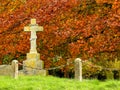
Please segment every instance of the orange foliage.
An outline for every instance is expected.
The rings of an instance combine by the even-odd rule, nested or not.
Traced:
[[[120,25],[119,21],[120,23],[119,8],[120,4],[117,4],[120,1],[116,1],[112,3],[112,8],[109,8],[105,6],[101,8],[99,8],[95,11],[91,11],[91,8],[86,5],[85,7],[81,9],[79,5],[80,4],[79,0],[27,0],[25,4],[21,4],[21,3],[16,1],[15,6],[20,5],[19,8],[15,8],[15,10],[9,12],[8,10],[12,7],[10,7],[0,14],[0,56],[1,54],[0,60],[2,61],[3,57],[7,54],[11,54],[17,58],[19,57],[17,56],[25,55],[28,51],[29,53],[29,39],[30,33],[26,32],[23,31],[24,26],[25,26],[30,22],[30,18],[36,18],[38,24],[44,27],[44,31],[39,33],[40,32],[37,33],[38,37],[38,38],[37,42],[38,46],[37,48],[39,53],[41,53],[41,59],[45,61],[45,67],[50,67],[52,64],[52,58],[56,56],[57,55],[62,57],[62,59],[54,64],[57,65],[63,64],[66,59],[71,58],[81,57],[85,59],[92,57],[99,56],[100,53],[108,52],[109,53],[114,53],[114,52],[118,53],[120,50],[120,30],[119,32]],[[99,6],[96,2],[96,7],[101,7],[101,5]],[[106,0],[106,2],[104,3],[106,3],[110,0]],[[116,3],[117,5],[115,8]]]

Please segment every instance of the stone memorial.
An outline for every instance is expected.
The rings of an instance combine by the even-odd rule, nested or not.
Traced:
[[[13,74],[13,78],[16,79],[18,78],[18,61],[17,60],[13,60],[12,63],[11,68],[12,66]]]
[[[23,72],[28,75],[36,75],[36,74],[40,75],[38,74],[42,75],[40,74],[46,75],[46,70],[42,69],[44,68],[44,63],[41,59],[40,61],[40,54],[38,53],[36,48],[37,48],[36,40],[37,38],[36,32],[39,31],[43,31],[43,27],[37,25],[39,24],[36,24],[36,19],[31,19],[31,24],[30,22],[29,26],[24,27],[24,31],[30,31],[31,32],[30,43],[30,51],[31,52],[27,53],[27,58],[23,63]]]
[[[13,60],[11,65],[0,65],[0,76],[10,76],[16,79],[18,78],[18,61],[17,60]]]
[[[80,58],[76,58],[75,61],[75,79],[81,81],[82,81],[82,60]]]

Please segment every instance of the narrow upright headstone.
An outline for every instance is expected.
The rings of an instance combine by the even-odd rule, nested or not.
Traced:
[[[42,26],[38,26],[38,24],[36,24],[36,19],[31,19],[31,22],[28,26],[24,27],[24,31],[30,31],[31,32],[30,41],[30,51],[31,52],[27,53],[27,58],[23,63],[23,69],[25,73],[29,75],[29,74],[34,75],[38,74],[38,71],[40,74],[42,71],[44,76],[46,72],[45,70],[42,70],[44,66],[44,64],[42,60],[40,60],[40,54],[38,53],[36,48],[37,48],[36,40],[37,38],[36,32],[39,31],[43,31],[43,27]]]
[[[81,81],[82,81],[82,60],[80,58],[76,58],[75,61],[75,79]]]
[[[18,61],[17,60],[13,60],[12,63],[13,74],[13,78],[17,79],[18,77]]]

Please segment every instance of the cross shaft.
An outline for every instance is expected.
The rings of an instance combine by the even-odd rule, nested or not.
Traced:
[[[42,26],[38,26],[38,24],[36,24],[36,19],[31,19],[31,24],[30,22],[29,26],[24,27],[24,31],[31,31],[30,42],[30,53],[37,53],[37,49],[36,48],[37,46],[36,41],[37,37],[36,32],[39,31],[43,31],[43,27]]]

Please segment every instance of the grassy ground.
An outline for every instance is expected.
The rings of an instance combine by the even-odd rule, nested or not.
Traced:
[[[13,79],[14,78],[0,76],[0,90],[120,90],[120,81],[114,80],[103,81],[93,80],[84,80],[81,82],[71,79],[59,78],[54,77],[50,76],[45,76],[47,77],[41,76],[23,76],[18,78],[17,80]]]

